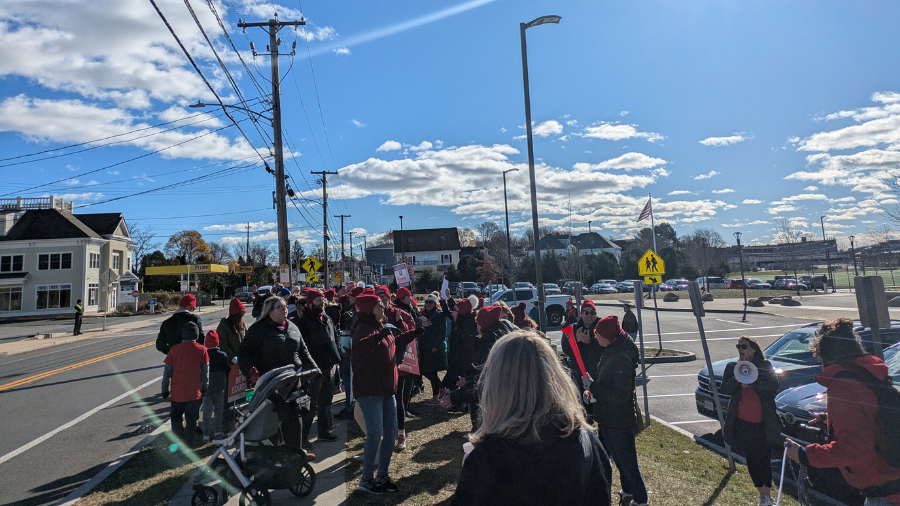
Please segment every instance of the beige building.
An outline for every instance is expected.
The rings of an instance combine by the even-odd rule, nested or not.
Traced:
[[[71,314],[77,299],[81,299],[86,312],[95,312],[114,308],[117,302],[118,278],[134,279],[129,270],[135,245],[131,238],[122,213],[74,214],[72,203],[55,197],[35,198],[0,199],[0,317],[64,314]]]

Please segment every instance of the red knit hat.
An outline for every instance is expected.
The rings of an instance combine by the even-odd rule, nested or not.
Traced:
[[[459,316],[465,316],[471,313],[473,308],[470,300],[468,298],[456,301],[455,308]]]
[[[411,291],[407,288],[405,287],[399,287],[396,292],[396,297],[399,299],[403,299],[412,295]]]
[[[481,309],[486,306],[485,305],[484,303],[485,299],[483,297],[479,297],[478,300],[478,306],[476,309],[480,310]]]
[[[594,303],[591,299],[584,299],[582,302],[581,308],[582,310],[588,307],[592,309],[596,312],[596,307]]]
[[[364,287],[360,286],[356,286],[350,293],[351,296],[356,297],[360,296],[363,292],[364,291]]]
[[[332,302],[334,301],[335,295],[335,289],[331,288],[322,293],[324,297],[325,297],[327,301]]]
[[[246,312],[246,308],[244,304],[240,300],[236,298],[232,298],[229,307],[229,316]]]
[[[382,301],[379,297],[375,295],[364,294],[356,297],[356,307],[360,313],[372,313],[375,306],[376,306]]]
[[[204,343],[207,349],[219,348],[219,336],[215,330],[210,330],[206,335]]]
[[[196,298],[191,294],[186,294],[181,298],[179,302],[179,306],[195,308],[196,306]]]
[[[362,293],[366,295],[375,295],[375,289],[370,287],[365,287]]]
[[[379,296],[379,297],[384,296],[390,297],[390,290],[388,286],[384,285],[379,285],[376,289],[375,294]]]
[[[317,298],[322,297],[324,298],[324,294],[320,291],[315,289],[311,289],[306,292],[306,304],[311,305]]]
[[[619,324],[618,317],[615,315],[611,315],[598,320],[595,326],[595,331],[598,336],[608,340],[614,341],[620,338],[628,336]]]
[[[486,306],[477,311],[476,320],[479,327],[483,332],[489,329],[498,322],[499,322],[502,311],[501,306]]]

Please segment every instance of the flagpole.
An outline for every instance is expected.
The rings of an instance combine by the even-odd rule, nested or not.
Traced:
[[[651,288],[653,294],[654,306],[654,310],[657,329],[659,349],[661,353],[662,348],[661,333],[657,301],[657,285],[653,285]],[[655,227],[655,220],[652,209],[652,194],[648,194],[649,198],[648,203],[650,207],[651,227],[653,242],[653,247],[654,253],[658,255],[656,238]],[[645,382],[646,378],[644,378]]]
[[[652,210],[652,194],[648,194],[649,198],[649,202],[648,203],[650,207],[651,227],[652,234],[653,240],[653,251],[658,255],[656,239],[655,228],[655,222]]]

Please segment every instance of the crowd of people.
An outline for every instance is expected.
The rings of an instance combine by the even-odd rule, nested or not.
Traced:
[[[490,306],[475,296],[459,300],[438,292],[428,293],[420,303],[407,288],[352,285],[321,291],[314,289],[282,289],[257,299],[253,309],[255,324],[244,325],[245,305],[233,298],[226,318],[204,336],[200,319],[192,313],[197,301],[186,294],[178,311],[162,325],[156,347],[166,355],[162,397],[171,396],[172,433],[192,445],[201,408],[203,441],[220,435],[227,372],[234,363],[250,381],[271,370],[286,365],[319,372],[309,385],[310,409],[301,411],[295,403],[274,400],[284,443],[313,460],[310,429],[317,419],[317,441],[336,441],[332,411],[334,393],[344,389],[346,402],[336,418],[358,420],[365,433],[359,491],[375,495],[398,491],[389,473],[392,454],[408,449],[407,425],[411,399],[418,391],[432,394],[423,405],[470,413],[472,429],[452,504],[456,505],[609,504],[644,506],[650,501],[639,463],[636,439],[644,425],[635,389],[640,354],[634,339],[638,320],[626,304],[621,325],[617,315],[600,316],[592,299],[567,308],[572,337],[561,339],[562,360],[521,304],[511,308],[500,302]],[[823,324],[811,349],[825,366],[817,381],[829,389],[829,411],[822,421],[833,438],[829,444],[804,446],[787,442],[787,457],[810,467],[839,467],[850,485],[859,489],[869,505],[900,505],[900,466],[887,454],[878,411],[886,395],[871,384],[890,384],[886,364],[864,351],[849,319],[843,318]],[[772,449],[786,447],[774,406],[779,382],[758,341],[744,335],[737,340],[737,359],[725,369],[721,391],[731,397],[722,436],[744,457],[761,506],[773,506]],[[754,363],[759,373],[753,382],[741,382],[734,373],[737,361]],[[621,491],[612,495],[612,462],[618,470]]]

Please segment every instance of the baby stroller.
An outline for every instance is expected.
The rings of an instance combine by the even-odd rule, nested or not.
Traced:
[[[251,401],[233,408],[238,412],[235,430],[225,439],[213,441],[219,447],[204,464],[203,472],[195,480],[191,506],[215,506],[219,504],[219,494],[214,487],[200,484],[204,477],[221,480],[222,504],[226,503],[230,494],[239,493],[240,506],[271,504],[270,489],[287,489],[298,498],[309,495],[315,486],[316,476],[303,451],[283,445],[279,419],[273,404],[273,396],[280,396],[287,402],[296,402],[302,411],[309,408],[310,399],[305,389],[314,373],[319,373],[318,368],[306,371],[295,370],[291,365],[269,371],[259,378]]]

